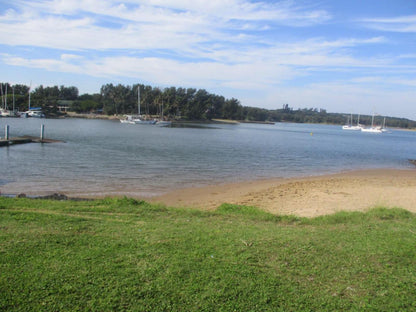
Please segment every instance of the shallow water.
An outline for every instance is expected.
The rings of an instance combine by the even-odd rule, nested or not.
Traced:
[[[348,170],[371,168],[415,168],[407,160],[416,157],[416,132],[394,130],[389,133],[378,134],[344,131],[338,126],[278,123],[274,125],[252,124],[197,125],[193,127],[181,127],[163,128],[155,126],[122,124],[117,121],[77,119],[22,119],[2,118],[0,122],[0,137],[6,124],[10,125],[10,136],[40,135],[40,125],[45,124],[45,137],[66,141],[65,143],[27,144],[0,148],[1,167],[0,172],[0,190],[4,193],[46,194],[52,192],[93,196],[108,194],[122,194],[134,196],[153,196],[176,188],[264,178],[305,176],[332,173]]]

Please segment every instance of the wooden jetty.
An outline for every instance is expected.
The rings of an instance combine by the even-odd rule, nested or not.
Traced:
[[[31,136],[23,136],[19,137],[14,137],[7,139],[0,139],[0,147],[14,145],[18,144],[35,143],[54,143],[63,142],[63,141],[51,139],[37,137]]]

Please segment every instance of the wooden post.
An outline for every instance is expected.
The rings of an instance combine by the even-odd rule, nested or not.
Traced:
[[[42,141],[44,138],[44,124],[41,125],[40,140]]]
[[[5,125],[5,140],[9,140],[9,125]]]

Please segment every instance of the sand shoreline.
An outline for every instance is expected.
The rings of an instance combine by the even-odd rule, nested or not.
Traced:
[[[338,211],[351,211],[355,210],[364,211],[375,206],[400,207],[416,213],[416,169],[370,169],[366,170],[345,171],[341,173],[292,178],[279,178],[259,180],[244,181],[207,186],[176,189],[161,195],[143,195],[143,191],[136,188],[132,185],[129,189],[116,188],[94,192],[74,189],[61,192],[36,192],[27,194],[43,196],[55,193],[61,193],[71,198],[100,198],[108,196],[126,196],[145,200],[152,203],[159,203],[173,207],[187,207],[205,210],[214,210],[224,203],[252,206],[258,207],[274,214],[310,217],[334,213]],[[18,194],[12,185],[2,185],[3,193]]]
[[[416,213],[416,170],[408,169],[370,169],[344,172],[335,174],[298,178],[269,179],[216,185],[204,187],[179,189],[160,196],[151,197],[148,201],[175,207],[189,207],[207,210],[213,210],[223,203],[255,206],[275,214],[311,217],[334,213],[341,210],[348,211],[356,210],[364,211],[375,206],[400,207]]]

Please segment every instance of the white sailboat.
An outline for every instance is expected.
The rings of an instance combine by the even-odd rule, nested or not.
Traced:
[[[28,106],[28,110],[22,114],[21,113],[21,117],[27,117],[44,118],[45,116],[46,115],[42,112],[42,108],[40,107],[31,107],[31,91],[30,93],[31,85],[32,84],[31,82],[29,89],[29,95]]]
[[[384,116],[383,125],[381,128],[381,131],[384,132],[388,132],[388,129],[386,127],[386,119]]]
[[[120,120],[121,123],[136,124],[144,124],[151,125],[156,123],[158,121],[154,120],[149,120],[142,118],[141,114],[140,91],[140,86],[138,86],[138,95],[137,99],[138,105],[138,114],[137,116],[131,115],[125,115],[125,118]]]
[[[3,93],[3,84],[1,84],[1,89],[2,103],[2,107],[0,107],[0,116],[3,117],[17,117],[17,113],[15,110],[15,104],[14,87],[12,87],[13,93],[13,110],[11,110],[8,108],[7,101],[7,89],[8,85],[6,82],[5,87],[5,93]]]
[[[358,114],[357,125],[355,126],[352,125],[353,118],[353,115],[351,113],[351,119],[349,123],[347,119],[347,124],[342,127],[343,130],[346,130],[359,131],[363,128],[362,127],[359,123],[359,116]]]
[[[172,122],[170,121],[164,120],[163,109],[163,102],[162,100],[161,111],[161,116],[160,120],[157,121],[156,124],[157,125],[161,127],[167,127],[171,126]]]
[[[7,117],[9,116],[9,112],[7,109],[7,85],[6,83],[5,92],[6,93],[4,96],[3,89],[3,84],[1,84],[1,99],[0,116],[3,117]]]
[[[374,127],[374,114],[373,112],[371,126],[370,128],[362,128],[361,130],[362,132],[375,133],[381,133],[383,132],[381,128],[382,127]]]
[[[129,124],[134,124],[133,120],[133,116],[131,115],[124,115],[124,118],[119,120],[121,121],[119,122]]]

